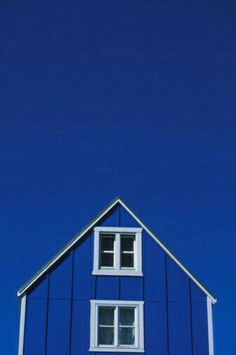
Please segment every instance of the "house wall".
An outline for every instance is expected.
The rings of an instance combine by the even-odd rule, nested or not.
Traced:
[[[145,355],[209,355],[208,344],[207,311],[207,297],[188,277],[145,231],[143,231],[143,277],[122,277],[96,276],[92,275],[93,263],[93,233],[87,235],[79,245],[53,270],[47,275],[27,297],[26,314],[26,322],[24,342],[24,355],[95,355],[95,352],[89,352],[90,316],[90,299],[111,300],[144,300],[144,329]],[[139,227],[137,223],[120,205],[99,225],[110,226]],[[117,353],[105,353],[97,353],[103,355],[113,355]]]

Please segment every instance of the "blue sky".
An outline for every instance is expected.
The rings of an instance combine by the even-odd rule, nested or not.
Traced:
[[[0,188],[1,192],[0,257],[2,287],[0,303],[0,346],[5,355],[16,354],[18,333],[18,305],[16,290],[106,205],[115,196],[120,195],[203,282],[215,293],[219,300],[214,310],[216,355],[229,355],[235,352],[236,307],[234,299],[236,291],[235,272],[236,265],[235,214],[236,189],[235,185],[236,161],[236,113],[235,100],[236,78],[236,5],[234,1],[203,1],[85,0],[24,0],[20,2],[2,1],[0,15]]]

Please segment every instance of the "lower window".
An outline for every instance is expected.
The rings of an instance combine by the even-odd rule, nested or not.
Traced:
[[[142,352],[144,351],[143,326],[143,302],[137,301],[107,301],[91,300],[91,312],[90,335],[90,351],[108,351]]]

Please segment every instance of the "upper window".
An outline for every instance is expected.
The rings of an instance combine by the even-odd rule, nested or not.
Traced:
[[[94,232],[94,263],[93,274],[114,275],[142,276],[142,239],[141,228],[103,227],[95,227]]]
[[[143,336],[143,302],[137,301],[105,301],[91,300],[91,318],[90,347],[90,351],[108,351],[142,352],[144,351]]]

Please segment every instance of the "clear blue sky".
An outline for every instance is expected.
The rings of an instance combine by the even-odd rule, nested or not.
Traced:
[[[235,209],[236,193],[235,177],[236,169],[236,3],[232,0],[180,0],[38,0],[9,1],[3,0],[0,5],[0,187],[1,194],[0,255],[1,289],[0,310],[1,354],[16,355],[18,332],[18,303],[16,295],[17,288],[29,278],[114,197],[119,194],[203,282],[215,293],[219,300],[214,310],[215,326],[216,355],[235,355],[236,343],[235,271],[236,267]]]

